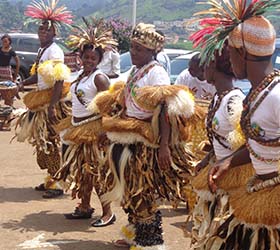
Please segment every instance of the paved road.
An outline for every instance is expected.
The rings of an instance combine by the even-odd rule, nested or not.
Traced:
[[[65,220],[62,214],[67,212],[72,211],[77,201],[73,201],[68,193],[59,199],[46,200],[41,198],[41,193],[34,191],[33,187],[42,182],[45,173],[37,167],[32,147],[27,144],[14,142],[10,145],[10,140],[13,134],[12,132],[0,132],[0,160],[1,164],[0,183],[0,250],[16,250],[27,249],[36,250],[40,249],[45,250],[109,250],[118,249],[113,246],[111,241],[119,238],[119,230],[121,226],[126,224],[126,217],[119,206],[113,204],[113,209],[117,217],[117,222],[113,225],[108,227],[97,229],[90,227],[90,220],[76,221],[71,221]],[[185,250],[189,249],[190,239],[184,237],[181,228],[184,224],[186,217],[183,205],[175,211],[167,205],[161,207],[163,218],[164,237],[168,250]],[[100,207],[97,198],[93,194],[92,204],[96,209],[96,216],[100,215]]]

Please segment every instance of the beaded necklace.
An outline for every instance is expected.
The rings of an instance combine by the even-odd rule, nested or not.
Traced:
[[[159,64],[155,62],[146,67],[141,73],[138,73],[139,71],[135,73],[136,69],[136,67],[134,67],[130,74],[128,78],[126,87],[128,92],[129,93],[130,93],[132,97],[134,97],[136,96],[136,92],[135,91],[136,85],[135,83],[140,79],[144,77],[150,70],[152,68],[157,65]]]
[[[243,102],[243,109],[241,117],[241,121],[240,124],[244,134],[246,136],[246,140],[251,139],[255,140],[257,142],[262,145],[267,146],[276,147],[280,146],[280,140],[279,142],[280,137],[279,137],[272,139],[266,139],[258,135],[251,125],[251,118],[254,113],[259,106],[267,96],[270,92],[280,81],[280,80],[274,81],[272,84],[272,82],[276,76],[280,76],[280,71],[276,70],[275,69],[272,73],[265,77],[261,83],[259,84],[257,88],[253,90],[251,89],[249,93]],[[266,87],[267,89],[258,100],[252,108],[250,108],[250,104],[254,101],[255,101],[258,96]]]
[[[212,146],[213,144],[213,140],[214,138],[218,141],[220,145],[227,149],[231,149],[230,146],[227,145],[223,142],[227,141],[226,138],[220,135],[214,131],[212,123],[215,115],[221,104],[223,98],[229,93],[233,90],[239,88],[234,87],[232,88],[224,91],[219,95],[216,93],[213,98],[209,106],[208,111],[206,122],[207,135]],[[215,103],[215,98],[217,94],[217,100]]]

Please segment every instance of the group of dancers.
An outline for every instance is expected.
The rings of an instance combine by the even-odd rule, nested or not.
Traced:
[[[18,119],[16,134],[18,141],[29,141],[36,150],[37,162],[41,169],[48,169],[46,181],[35,188],[44,192],[44,198],[53,198],[62,194],[65,184],[74,197],[82,200],[74,212],[64,215],[68,219],[90,218],[94,210],[90,203],[93,187],[102,203],[102,216],[91,224],[95,227],[111,225],[116,219],[110,205],[114,201],[119,201],[128,218],[128,224],[121,229],[123,238],[114,245],[127,247],[132,250],[149,249],[164,249],[162,221],[158,200],[165,199],[175,204],[181,201],[189,204],[189,212],[193,221],[192,240],[194,249],[280,249],[280,184],[279,165],[280,139],[280,72],[272,67],[271,58],[275,49],[276,32],[270,22],[261,15],[270,9],[279,7],[280,0],[236,1],[216,1],[210,0],[211,9],[200,12],[200,30],[190,37],[195,46],[200,48],[200,63],[204,68],[204,76],[208,82],[215,86],[217,91],[207,110],[186,86],[171,85],[167,72],[154,58],[164,45],[164,37],[156,31],[153,25],[140,23],[131,31],[130,52],[133,65],[126,83],[119,82],[111,86],[108,77],[97,68],[102,58],[106,45],[117,46],[116,41],[111,37],[110,32],[87,21],[82,25],[76,26],[69,38],[69,45],[80,52],[83,68],[76,79],[70,83],[70,71],[63,62],[63,53],[53,40],[61,24],[72,24],[72,14],[64,8],[54,4],[49,6],[41,2],[34,2],[27,7],[26,15],[39,21],[38,35],[41,45],[31,76],[19,84],[19,88],[37,82],[38,88],[24,96],[24,102],[28,110]],[[232,84],[235,78],[250,80],[252,87],[247,97]]]

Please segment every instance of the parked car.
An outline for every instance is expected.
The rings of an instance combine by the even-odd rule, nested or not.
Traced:
[[[11,37],[12,41],[12,47],[14,51],[16,51],[17,54],[20,60],[20,64],[19,75],[17,80],[20,81],[28,77],[29,77],[29,73],[32,66],[35,61],[37,56],[37,52],[40,47],[40,44],[39,39],[37,34],[31,33],[8,33]],[[63,50],[65,53],[69,51],[67,48],[60,39],[55,39],[58,44]],[[15,68],[15,61],[13,58],[11,61],[11,65],[14,70]]]

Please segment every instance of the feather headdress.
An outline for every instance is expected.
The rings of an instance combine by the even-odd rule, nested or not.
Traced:
[[[210,0],[199,4],[207,4],[211,6],[209,9],[193,14],[199,17],[198,19],[201,29],[190,36],[190,40],[192,40],[194,48],[201,48],[201,62],[208,62],[213,59],[215,51],[220,51],[223,47],[224,42],[233,31],[245,22],[252,18],[257,17],[261,18],[262,20],[258,19],[255,20],[256,23],[265,19],[269,24],[271,29],[270,36],[275,38],[275,32],[272,25],[264,18],[260,16],[264,13],[271,10],[275,11],[280,5],[280,0],[250,0],[252,1],[244,0]],[[244,43],[242,36],[241,42]],[[241,28],[241,37],[242,35],[242,26]]]
[[[93,19],[92,22],[91,22],[84,18],[83,19],[83,23],[79,26],[73,26],[73,34],[68,37],[67,45],[71,48],[76,49],[80,49],[82,52],[85,45],[92,45],[94,49],[95,48],[100,47],[103,49],[108,46],[116,47],[118,44],[116,40],[112,38],[112,34],[111,30],[105,28],[102,21],[96,23]]]
[[[59,0],[33,0],[33,2],[27,6],[27,7],[24,13],[26,16],[30,17],[27,22],[32,22],[45,21],[49,22],[49,25],[53,25],[57,29],[63,24],[70,25],[73,21],[72,22],[73,17],[72,12],[67,10],[67,9],[64,5],[62,6],[58,6]]]

